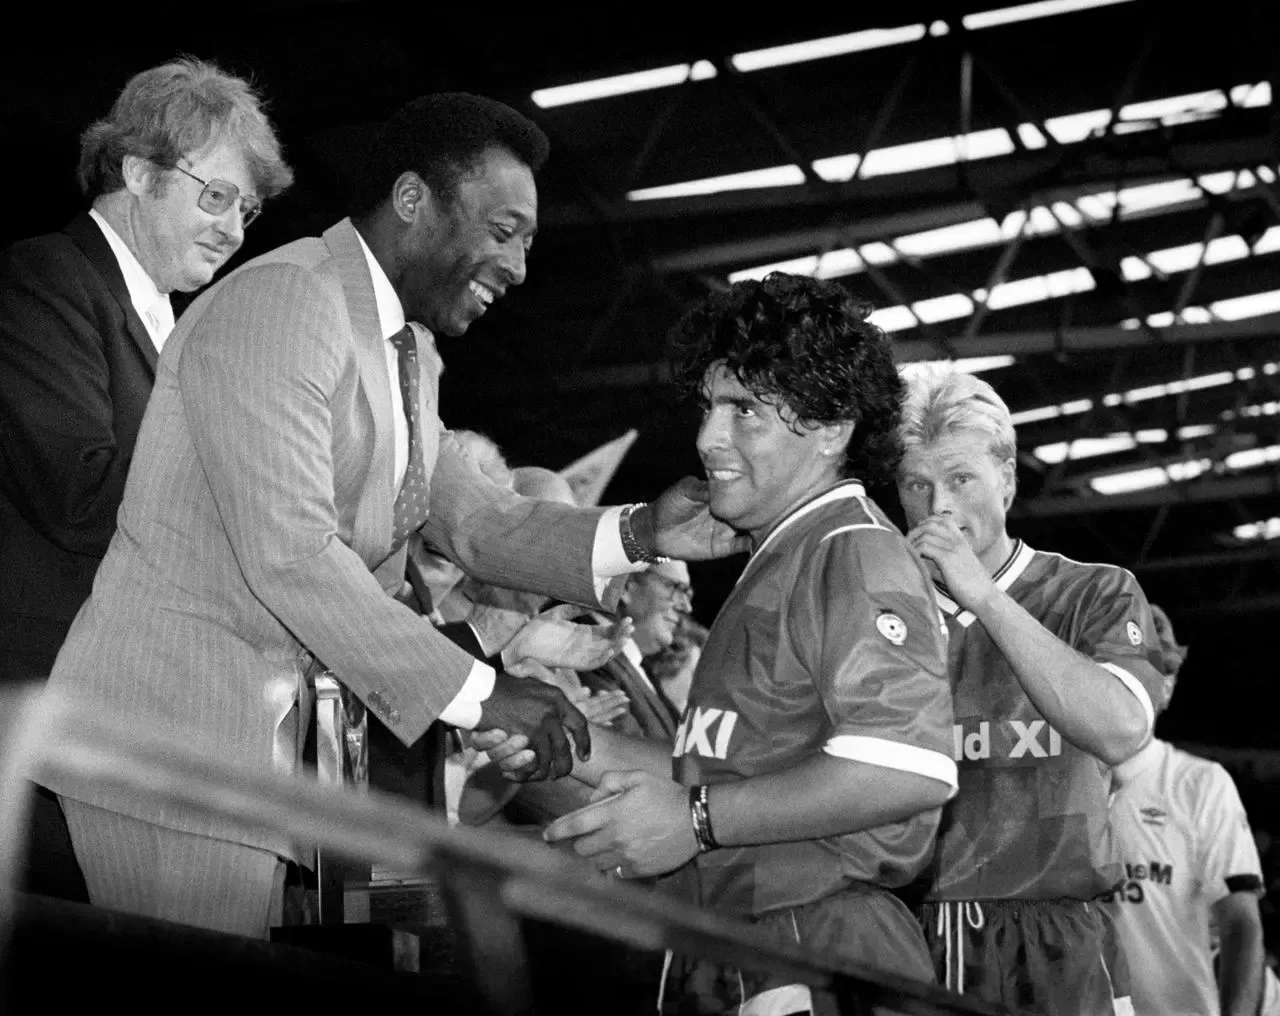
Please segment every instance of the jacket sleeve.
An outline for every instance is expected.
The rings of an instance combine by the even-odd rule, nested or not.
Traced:
[[[0,258],[0,490],[34,529],[65,551],[102,558],[114,531],[131,456],[117,444],[105,329],[124,329],[124,314],[100,281],[93,267],[72,251],[56,251],[45,238],[12,248]]]
[[[359,472],[368,469],[367,452],[339,446],[345,467],[336,469],[332,404],[339,398],[351,399],[359,380],[345,309],[311,273],[293,265],[258,266],[226,280],[186,338],[177,369],[187,422],[225,532],[249,591],[304,645],[318,657],[407,745],[418,739],[463,686],[475,660],[440,634],[429,622],[387,594],[365,561],[340,537],[335,485],[354,497],[353,487],[383,480]]]

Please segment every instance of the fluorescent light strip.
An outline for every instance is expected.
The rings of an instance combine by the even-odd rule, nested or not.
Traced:
[[[1130,2],[1132,0],[1042,0],[1042,1],[970,14],[963,17],[962,22],[966,29],[978,30],[1018,22],[1090,9]]]
[[[664,185],[627,192],[628,200],[648,200],[706,195],[728,191],[800,185],[804,182],[804,171],[796,164],[776,166],[739,173],[669,185]]]
[[[729,59],[737,71],[746,72],[816,60],[913,42],[925,37],[926,29],[924,23],[885,29],[873,29],[735,54]]]
[[[901,377],[906,381],[936,370],[946,369],[973,374],[1010,366],[1016,362],[1012,355],[993,356],[969,358],[960,358],[952,360],[915,361],[899,365],[898,370]]]
[[[1192,479],[1212,469],[1211,459],[1199,458],[1170,463],[1164,466],[1150,467],[1108,474],[1092,478],[1089,483],[1094,490],[1106,496],[1163,486],[1169,483]],[[1242,471],[1280,462],[1280,444],[1232,452],[1222,460],[1223,467],[1231,471]]]
[[[1209,308],[1215,315],[1223,320],[1233,321],[1273,313],[1280,311],[1280,290],[1270,291],[1217,301],[1211,304]]]
[[[1249,469],[1271,464],[1280,461],[1280,445],[1271,445],[1266,447],[1246,449],[1228,454],[1223,461],[1227,468],[1235,470]]]
[[[742,52],[729,57],[734,69],[744,73],[912,43],[923,39],[926,34],[936,37],[948,34],[950,29],[944,20],[936,20],[927,27],[924,23],[866,30]],[[530,96],[541,109],[683,84],[715,77],[718,71],[709,60],[699,60],[691,64],[680,64],[535,90]],[[1128,2],[1133,0],[1046,0],[1041,2],[968,15],[963,20],[966,27],[979,28],[1046,17],[1096,7]]]
[[[1280,413],[1280,401],[1270,401],[1262,404],[1254,404],[1243,407],[1238,411],[1234,410],[1225,410],[1221,415],[1224,420],[1229,421],[1241,418],[1255,418],[1259,416],[1272,416]],[[1269,373],[1264,367],[1264,372]]]
[[[533,102],[541,108],[548,108],[683,84],[688,81],[699,81],[717,76],[716,67],[707,60],[700,60],[692,64],[681,64],[536,90],[530,94]]]
[[[1069,442],[1065,441],[1043,445],[1035,448],[1032,453],[1045,464],[1056,464],[1066,461],[1074,461],[1132,450],[1140,444],[1161,444],[1167,440],[1168,430],[1157,428],[1140,430],[1133,433],[1117,433],[1098,438],[1079,438]],[[1176,433],[1177,439],[1185,441],[1212,435],[1218,431],[1215,425],[1193,425],[1180,428]]]
[[[1155,466],[1096,477],[1089,481],[1090,487],[1098,493],[1105,495],[1115,495],[1163,486],[1170,483],[1193,479],[1211,468],[1211,461],[1206,459],[1170,463],[1166,466]]]
[[[1224,371],[1157,385],[1140,387],[1121,393],[1109,393],[1102,398],[1102,405],[1113,407],[1229,384],[1237,380],[1247,380],[1254,376],[1254,367],[1243,367],[1234,372]],[[1092,400],[1083,399],[1059,405],[1039,407],[1011,414],[1015,425],[1042,421],[1085,412],[1093,407]],[[1280,368],[1280,364],[1264,364],[1259,369],[1269,374]]]
[[[1088,399],[1080,399],[1058,405],[1052,405],[1011,413],[1011,422],[1016,426],[1026,423],[1039,422],[1070,415],[1076,415],[1089,411],[1093,406],[1093,402]]]
[[[1260,541],[1280,538],[1280,517],[1272,517],[1264,521],[1239,525],[1233,528],[1233,533],[1239,539],[1249,541]]]

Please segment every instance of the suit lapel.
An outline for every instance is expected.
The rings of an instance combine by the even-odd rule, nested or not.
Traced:
[[[333,257],[337,276],[343,288],[361,381],[374,421],[370,474],[372,481],[366,488],[356,508],[352,532],[353,548],[365,561],[382,562],[391,550],[392,515],[394,499],[394,444],[390,382],[372,280],[360,240],[349,219],[344,219],[322,235]]]
[[[415,422],[417,447],[422,458],[428,491],[439,450],[440,434],[443,426],[438,417],[439,395],[439,379],[444,367],[436,347],[433,334],[423,326],[411,321],[410,326],[414,334],[418,351],[419,375],[418,402],[414,418]]]
[[[108,289],[124,313],[128,332],[144,357],[154,378],[158,357],[155,345],[132,303],[122,270],[107,240],[98,224],[86,212],[75,217],[63,230],[80,249],[93,267],[102,277]]]
[[[655,728],[668,738],[675,738],[676,722],[671,712],[646,678],[624,654],[620,654],[609,664],[615,668],[631,701],[631,707],[646,734],[652,736],[655,732]]]

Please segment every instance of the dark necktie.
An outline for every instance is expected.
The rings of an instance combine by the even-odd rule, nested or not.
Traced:
[[[393,519],[392,548],[397,548],[408,538],[409,534],[422,525],[428,515],[428,486],[421,450],[421,436],[417,410],[420,373],[415,336],[408,324],[389,339],[398,351],[398,374],[409,437],[408,466],[399,493],[394,504]]]

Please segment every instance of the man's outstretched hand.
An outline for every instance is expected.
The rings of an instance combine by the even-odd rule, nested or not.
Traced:
[[[534,761],[509,774],[511,778],[521,781],[564,778],[573,770],[573,746],[581,760],[590,758],[591,744],[588,722],[579,710],[573,706],[559,689],[537,680],[515,678],[500,671],[496,676],[493,692],[483,704],[476,731],[501,730],[511,737],[522,736],[527,739],[527,750],[534,752]]]
[[[709,509],[709,494],[706,482],[689,476],[678,481],[640,512],[648,514],[649,518],[637,520],[633,514],[633,526],[638,529],[646,523],[651,523],[653,544],[659,555],[689,561],[724,557],[750,550],[749,538],[711,516]]]

